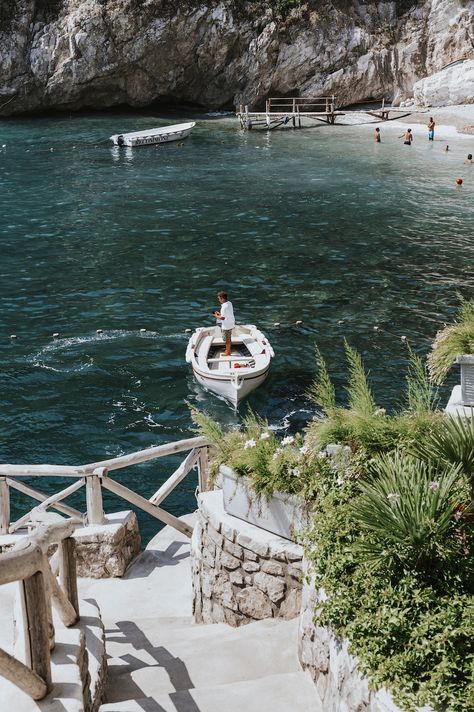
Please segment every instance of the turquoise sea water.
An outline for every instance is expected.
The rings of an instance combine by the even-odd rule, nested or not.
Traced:
[[[414,348],[425,354],[436,329],[454,315],[457,289],[471,297],[474,283],[474,167],[463,166],[463,157],[474,147],[466,139],[449,137],[450,151],[444,154],[445,141],[427,142],[424,129],[414,127],[415,144],[404,148],[393,125],[382,128],[383,142],[375,146],[369,127],[320,127],[308,130],[241,133],[234,118],[198,117],[193,135],[182,144],[132,149],[112,148],[104,139],[113,134],[168,122],[149,115],[110,114],[13,120],[0,123],[0,204],[1,208],[0,311],[1,462],[82,464],[189,436],[190,420],[184,400],[197,403],[228,425],[239,419],[228,405],[198,388],[185,363],[186,329],[211,323],[217,289],[228,288],[239,321],[257,323],[271,339],[276,355],[268,381],[250,397],[249,404],[281,431],[301,429],[317,410],[304,395],[314,374],[313,343],[317,341],[341,390],[344,382],[343,337],[362,352],[380,406],[393,408],[402,399],[406,348],[400,337],[405,334]],[[178,457],[118,472],[120,481],[149,497],[179,462]],[[195,482],[187,479],[165,503],[171,512],[179,515],[193,508]],[[155,520],[140,514],[145,539],[157,529]],[[41,483],[45,492],[57,491],[58,480]],[[121,501],[106,497],[108,508],[123,507]],[[15,496],[16,514],[26,503]],[[458,175],[465,180],[461,190],[453,182]]]

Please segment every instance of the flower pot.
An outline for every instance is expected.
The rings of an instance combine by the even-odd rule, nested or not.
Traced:
[[[466,406],[474,406],[474,355],[457,355],[456,362],[460,364],[461,370],[461,396],[462,404]]]
[[[296,541],[296,533],[309,525],[310,521],[310,512],[302,499],[296,496],[279,492],[275,492],[269,501],[264,495],[257,495],[251,487],[248,478],[238,476],[228,467],[223,464],[220,468],[220,480],[222,485],[224,506],[225,511],[229,514],[291,541]]]

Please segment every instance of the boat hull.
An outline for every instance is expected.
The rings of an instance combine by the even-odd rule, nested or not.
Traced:
[[[161,129],[151,129],[147,131],[120,134],[109,137],[115,145],[133,147],[151,145],[165,143],[185,139],[191,132],[196,123],[192,122],[191,123],[172,126]]]
[[[196,380],[205,388],[215,394],[222,397],[236,406],[254,390],[260,386],[267,378],[269,371],[269,365],[263,373],[241,377],[241,384],[235,387],[229,379],[220,379],[202,374],[193,366],[193,370]]]

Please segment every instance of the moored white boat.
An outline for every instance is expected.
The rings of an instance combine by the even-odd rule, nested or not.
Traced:
[[[263,383],[268,374],[271,359],[274,355],[273,349],[264,334],[254,325],[236,325],[232,332],[232,351],[229,357],[221,356],[225,347],[220,326],[197,328],[189,340],[186,352],[186,361],[191,364],[195,376],[198,382],[210,391],[225,398],[235,406],[252,391]]]
[[[133,132],[113,135],[110,138],[115,145],[124,146],[137,146],[150,145],[180,140],[186,138],[191,132],[195,125],[195,122],[185,123]]]

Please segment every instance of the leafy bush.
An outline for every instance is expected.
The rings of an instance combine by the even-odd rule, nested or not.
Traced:
[[[414,441],[411,449],[414,454],[423,460],[427,461],[440,468],[452,465],[459,465],[469,481],[472,495],[474,500],[474,419],[464,420],[460,418],[444,417],[435,429],[427,433],[423,439]]]
[[[472,537],[472,521],[456,522],[456,512],[444,529],[437,523],[439,546],[434,548],[435,573],[427,567],[411,569],[403,554],[410,550],[402,547],[400,557],[389,533],[384,534],[383,521],[370,530],[354,512],[366,502],[361,481],[346,477],[338,488],[327,478],[315,505],[314,525],[306,543],[306,553],[317,576],[317,585],[325,590],[326,599],[319,604],[317,625],[328,625],[350,641],[350,652],[359,657],[358,670],[368,677],[371,686],[388,688],[402,709],[413,710],[416,705],[428,704],[445,712],[473,712],[474,686],[473,666],[474,654],[474,619]],[[373,557],[370,551],[369,561],[363,556],[364,545],[373,544],[378,535],[384,536],[392,550],[394,555]],[[447,555],[450,549],[456,550],[452,558]],[[441,519],[445,519],[445,510],[441,506]]]
[[[337,462],[328,460],[323,453],[313,451],[305,444],[302,435],[288,436],[280,441],[270,429],[267,422],[250,411],[243,421],[243,428],[224,433],[218,424],[206,414],[190,405],[192,418],[200,435],[207,437],[215,447],[211,462],[211,482],[216,478],[220,464],[227,464],[237,475],[249,478],[252,487],[257,494],[269,497],[276,491],[298,495],[308,502],[312,502],[316,498],[320,483],[320,475],[323,473],[337,479]]]
[[[423,572],[427,579],[441,575],[444,567],[457,556],[462,555],[464,545],[461,537],[454,535],[459,526],[454,517],[459,504],[457,493],[460,488],[460,466],[452,466],[441,472],[433,466],[399,453],[377,457],[370,466],[372,471],[371,479],[360,483],[361,494],[349,507],[363,534],[358,550],[363,560],[377,569],[382,563],[394,570],[398,568]]]
[[[428,360],[429,371],[434,382],[438,384],[442,383],[458,354],[474,354],[474,300],[470,301],[465,300],[460,296],[460,304],[454,324],[447,326],[436,334]]]

